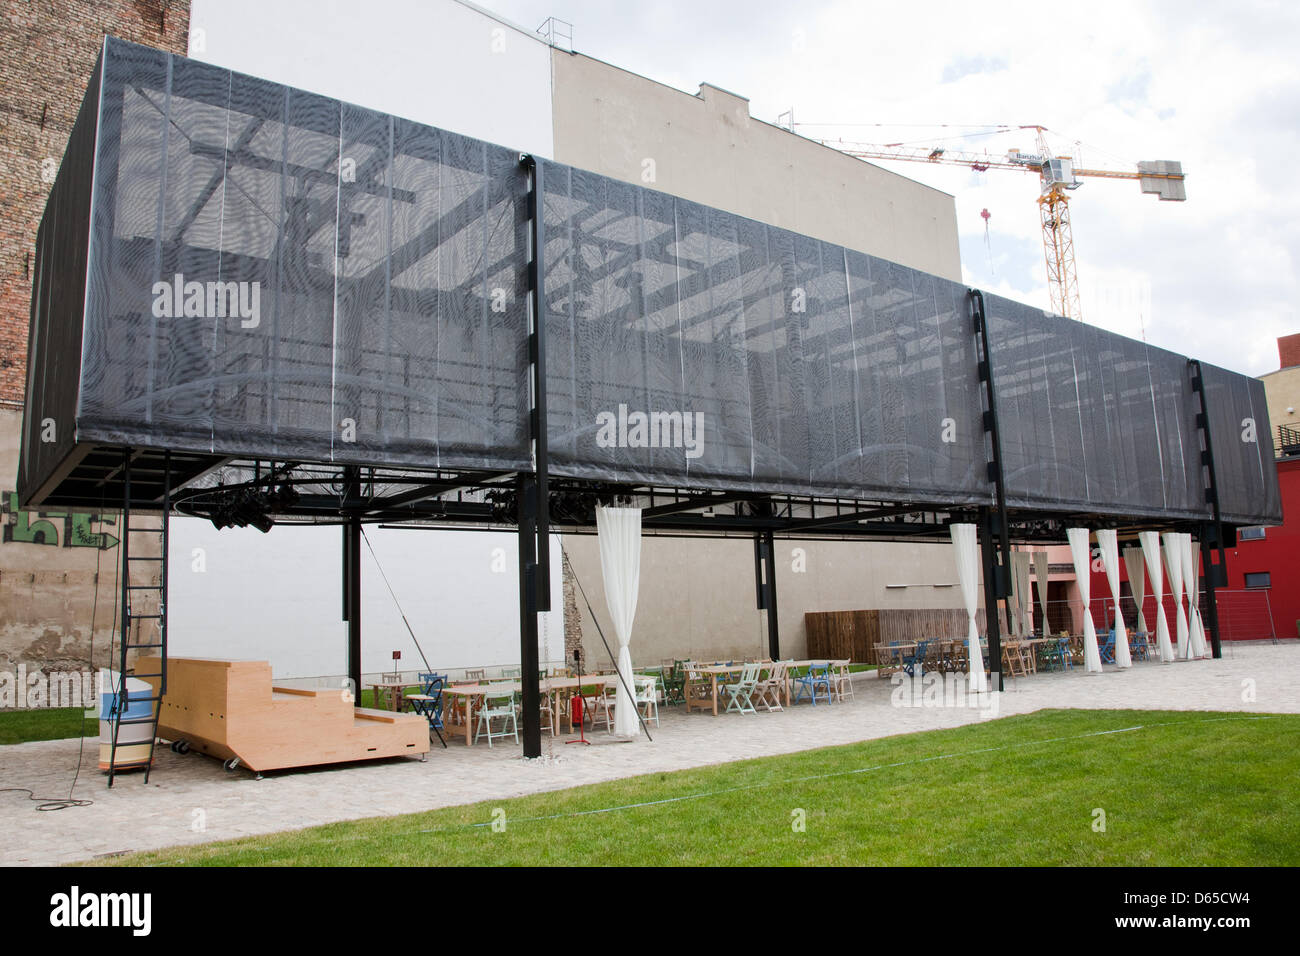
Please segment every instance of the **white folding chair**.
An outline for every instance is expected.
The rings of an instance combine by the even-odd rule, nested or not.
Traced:
[[[832,662],[831,677],[832,693],[841,701],[854,697],[851,675],[848,661]]]
[[[726,712],[736,712],[744,714],[757,712],[753,702],[753,696],[758,684],[758,678],[763,666],[755,663],[743,665],[739,681],[724,686],[729,698],[726,708]]]
[[[482,706],[478,712],[479,722],[475,735],[475,743],[486,732],[489,746],[491,749],[493,738],[511,737],[518,743],[517,717],[513,692],[498,693],[490,691],[484,695]],[[493,733],[492,720],[501,720],[501,731]],[[511,730],[505,729],[508,721]]]
[[[658,679],[653,676],[639,676],[634,678],[635,703],[647,721],[653,719],[655,726],[659,726],[658,709]]]
[[[766,678],[759,680],[754,696],[755,706],[764,706],[768,712],[784,710],[782,699],[785,688],[789,662],[785,661],[776,661],[771,664]]]

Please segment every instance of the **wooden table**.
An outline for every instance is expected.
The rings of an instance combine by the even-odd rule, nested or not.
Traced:
[[[708,675],[710,682],[710,698],[692,701],[688,679],[685,697],[688,714],[692,708],[700,710],[710,709],[714,717],[719,716],[718,705],[718,676],[737,674],[746,666],[745,661],[737,664],[714,664],[693,669],[695,673]],[[784,688],[785,707],[792,706],[792,688],[793,678],[789,671],[814,665],[826,665],[832,668],[847,665],[851,661],[838,659],[834,660],[818,659],[819,660],[788,661]],[[766,669],[771,667],[775,662],[769,661],[752,662]]]
[[[878,676],[883,677],[903,669],[903,656],[916,648],[921,641],[913,641],[893,644],[875,644]],[[968,639],[964,638],[939,638],[929,639],[926,643],[938,649],[938,657],[941,662],[946,656],[955,658],[959,655],[966,655]],[[982,651],[988,651],[982,640],[981,645]],[[940,666],[936,670],[942,671],[944,667]]]
[[[369,685],[374,691],[375,698],[374,702],[376,709],[386,709],[398,712],[402,709],[405,688],[413,683],[396,680],[373,682]]]
[[[520,693],[523,687],[519,681],[502,681],[498,682],[466,684],[444,687],[443,696],[463,699],[465,715],[465,743],[472,747],[474,732],[473,709],[476,702],[487,694],[506,693]],[[559,735],[559,697],[562,690],[572,690],[591,685],[608,686],[618,681],[617,675],[585,675],[581,677],[551,677],[539,681],[540,690],[552,698],[552,734]],[[572,731],[572,720],[570,716],[570,731]]]

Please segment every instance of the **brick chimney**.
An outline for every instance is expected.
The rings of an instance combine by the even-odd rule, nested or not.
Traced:
[[[1277,338],[1280,361],[1280,368],[1283,369],[1300,366],[1300,332]]]

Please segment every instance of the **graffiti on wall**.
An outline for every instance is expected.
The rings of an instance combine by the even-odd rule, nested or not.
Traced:
[[[17,492],[3,491],[0,495],[0,512],[3,516],[3,543],[43,545],[68,548],[86,547],[107,550],[116,546],[119,539],[106,530],[97,530],[96,525],[114,527],[118,521],[115,516],[55,511],[35,511],[19,508]]]

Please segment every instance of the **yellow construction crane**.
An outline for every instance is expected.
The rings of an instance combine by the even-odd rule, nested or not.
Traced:
[[[1069,192],[1081,185],[1081,178],[1097,178],[1138,180],[1143,193],[1155,194],[1163,201],[1185,201],[1186,195],[1181,163],[1173,161],[1139,162],[1136,170],[1079,168],[1071,158],[1054,156],[1046,140],[1046,129],[1041,126],[1022,126],[1014,128],[1035,131],[1037,152],[1032,154],[1013,149],[1002,155],[948,150],[942,147],[920,148],[898,144],[875,145],[822,140],[827,145],[861,159],[896,160],[964,166],[980,172],[990,169],[1006,169],[1037,172],[1040,176],[1039,204],[1048,282],[1053,312],[1079,320],[1081,315],[1069,212]]]

